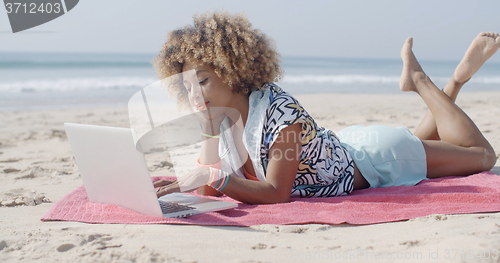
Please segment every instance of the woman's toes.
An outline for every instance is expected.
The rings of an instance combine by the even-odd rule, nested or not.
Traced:
[[[412,48],[413,41],[413,38],[412,37],[408,37],[406,41],[407,42],[409,43]]]
[[[408,37],[405,42],[406,43],[408,48],[411,49],[412,49],[413,43],[413,39],[412,37]]]

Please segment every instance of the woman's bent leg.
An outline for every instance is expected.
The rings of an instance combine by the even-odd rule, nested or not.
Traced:
[[[411,50],[412,46],[412,39],[408,38],[403,47],[401,54],[404,64],[400,85],[402,91],[414,91],[420,95],[428,107],[435,119],[438,133],[442,141],[435,141],[430,143],[423,139],[424,148],[426,152],[428,177],[432,178],[444,176],[453,175],[459,171],[464,171],[463,174],[469,174],[491,169],[497,160],[493,149],[489,143],[484,137],[471,119],[444,93],[437,88],[423,71]]]
[[[458,146],[445,141],[425,140],[421,140],[426,153],[427,163],[427,178],[437,178],[447,176],[464,176],[480,172],[485,170],[489,170],[494,166],[496,159],[494,152],[488,150],[484,147],[479,146],[467,147]]]
[[[500,46],[500,39],[498,33],[488,32],[489,33],[482,32],[474,39],[462,60],[455,70],[454,74],[444,88],[443,92],[448,95],[454,103],[461,88],[497,50]],[[430,110],[428,110],[420,123],[414,133],[416,136],[422,140],[440,140],[435,120]]]
[[[441,140],[438,133],[435,119],[430,110],[427,110],[424,116],[419,124],[415,130],[414,133],[419,139],[424,140]],[[455,102],[459,92],[461,88],[465,83],[459,83],[454,80],[454,78],[451,78],[442,91],[454,102]]]

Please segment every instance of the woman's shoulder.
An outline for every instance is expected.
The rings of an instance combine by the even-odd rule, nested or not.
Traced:
[[[273,83],[269,83],[264,87],[269,89],[269,107],[267,108],[266,117],[268,123],[273,124],[272,126],[280,124],[292,124],[298,122],[305,122],[309,119],[311,119],[308,113],[295,97],[285,91],[277,85]]]
[[[294,97],[290,94],[274,83],[268,83],[264,85],[264,88],[268,88],[270,90],[269,95],[269,101],[271,106],[271,108],[273,104],[277,106],[284,106],[290,104],[295,104],[300,105],[299,101]]]

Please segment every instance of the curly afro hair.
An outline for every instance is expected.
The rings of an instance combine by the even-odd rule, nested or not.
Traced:
[[[181,72],[184,64],[188,63],[194,65],[209,65],[213,67],[216,74],[236,92],[247,94],[253,90],[261,88],[266,83],[276,82],[283,77],[283,71],[281,67],[281,56],[277,53],[273,41],[257,29],[253,29],[251,25],[244,14],[238,14],[232,15],[226,12],[208,13],[200,15],[194,14],[194,26],[188,24],[182,29],[175,30],[169,33],[166,42],[158,55],[152,62],[158,77],[162,80]],[[180,106],[187,106],[188,102],[186,89],[179,85],[166,84],[171,95],[176,95]]]

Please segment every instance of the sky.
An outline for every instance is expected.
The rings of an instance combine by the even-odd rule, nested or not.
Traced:
[[[280,53],[284,56],[340,57],[351,58],[379,58],[398,59],[402,44],[408,36],[414,37],[414,51],[418,59],[456,61],[460,60],[473,38],[483,31],[500,31],[500,1],[425,0],[413,1],[398,0],[368,1],[347,0],[337,1],[276,1],[272,0],[236,1],[214,0],[210,1],[126,0],[81,0],[76,7],[63,16],[39,26],[19,33],[12,33],[6,12],[0,12],[0,52],[53,52],[158,53],[166,39],[167,32],[192,23],[192,14],[223,9],[232,13],[242,12],[246,13],[251,23],[274,40]],[[500,64],[500,56],[496,55],[490,61]]]

